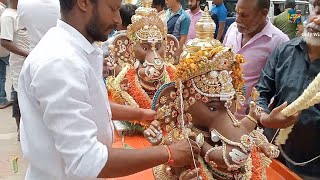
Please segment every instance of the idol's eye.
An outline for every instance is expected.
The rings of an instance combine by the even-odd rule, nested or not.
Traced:
[[[218,109],[218,107],[216,106],[212,106],[214,107],[208,107],[210,111],[217,111]]]
[[[156,50],[159,51],[161,47],[161,43],[158,43],[156,46]]]

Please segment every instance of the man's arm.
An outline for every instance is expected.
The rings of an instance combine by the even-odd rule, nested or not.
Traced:
[[[275,108],[271,111],[270,112],[269,105],[272,98],[275,94],[277,89],[275,80],[276,68],[277,63],[279,59],[279,55],[281,52],[282,47],[279,47],[274,50],[272,54],[269,58],[263,70],[262,71],[259,82],[256,86],[257,89],[260,93],[260,95],[257,102],[259,106],[263,108],[263,112],[261,114],[259,121],[260,124],[267,128],[283,128],[288,127],[296,122],[298,118],[298,114],[289,117],[285,117],[285,116],[281,114],[281,112],[287,105],[287,103],[285,103],[280,106]]]
[[[22,50],[16,46],[13,42],[13,41],[8,40],[4,39],[1,39],[1,46],[5,48],[12,53],[25,57],[27,57],[29,53],[25,51]]]
[[[116,103],[111,102],[110,104],[112,113],[112,119],[118,120],[129,121],[137,120],[144,121],[149,121],[153,120],[155,115],[156,115],[156,112],[155,112],[150,109],[143,109],[125,105],[121,105]]]
[[[180,29],[180,35],[179,46],[180,46],[176,53],[176,56],[178,56],[178,60],[183,50],[183,48],[186,42],[188,33],[189,33],[189,29],[191,21],[189,16],[187,14],[181,22]]]
[[[1,41],[1,46],[5,48],[9,51],[15,54],[26,57],[28,56],[28,52],[26,52],[17,47],[13,42],[14,26],[14,20],[12,17],[4,16],[1,20],[1,37],[0,35]]]
[[[227,40],[228,42],[228,37],[231,30],[235,23],[232,23],[227,30],[227,31],[224,38],[223,43],[222,41],[223,46],[226,46]]]
[[[227,11],[224,7],[223,9],[224,6],[222,4],[219,9],[218,7],[218,11],[217,15],[219,23],[219,27],[217,36],[217,40],[221,41],[224,39],[222,39],[224,31],[226,21],[227,17]]]
[[[275,79],[276,66],[278,59],[278,47],[273,51],[271,55],[267,61],[265,66],[262,71],[260,77],[258,84],[257,83],[256,88],[260,93],[260,95],[257,102],[258,102],[259,106],[263,108],[265,112],[270,113],[270,110],[268,106],[272,98],[275,94],[276,90]]]
[[[225,22],[219,22],[219,27],[217,36],[217,40],[222,41],[222,39],[224,31],[225,26]]]

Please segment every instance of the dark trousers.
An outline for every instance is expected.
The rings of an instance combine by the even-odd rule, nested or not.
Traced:
[[[8,103],[7,96],[5,89],[6,77],[6,67],[8,64],[8,62],[9,56],[5,57],[0,57],[0,104],[4,104]]]

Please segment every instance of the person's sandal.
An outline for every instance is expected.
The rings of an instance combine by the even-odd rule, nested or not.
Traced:
[[[0,109],[4,109],[12,105],[13,103],[10,101],[9,101],[5,104],[0,105]]]

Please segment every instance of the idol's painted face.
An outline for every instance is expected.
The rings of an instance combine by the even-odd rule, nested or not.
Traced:
[[[165,68],[164,64],[164,60],[165,48],[162,41],[152,42],[143,41],[141,42],[137,42],[133,49],[136,59],[139,63],[139,66],[135,65],[137,69],[139,77],[147,81],[152,81],[161,79],[163,76]]]

